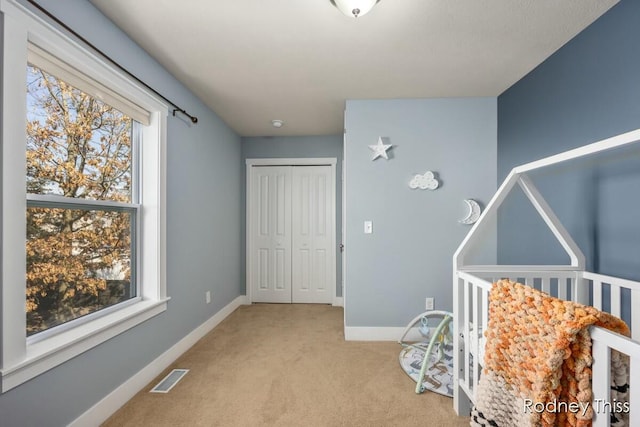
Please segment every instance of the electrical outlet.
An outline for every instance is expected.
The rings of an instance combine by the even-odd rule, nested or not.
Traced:
[[[211,293],[210,291],[206,291],[205,294],[205,298],[206,304],[210,304],[211,302]]]
[[[425,303],[425,309],[428,310],[433,310],[434,308],[434,298],[432,297],[427,297]]]

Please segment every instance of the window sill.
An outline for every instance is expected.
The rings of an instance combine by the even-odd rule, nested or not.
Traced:
[[[59,365],[84,352],[137,325],[165,311],[169,298],[161,300],[142,301],[69,330],[34,343],[27,346],[27,351],[25,359],[18,363],[4,368],[0,371],[2,379],[2,393],[29,380],[42,373]]]

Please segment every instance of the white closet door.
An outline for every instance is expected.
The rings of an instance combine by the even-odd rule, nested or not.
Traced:
[[[287,166],[271,166],[269,167],[254,167],[249,216],[251,223],[252,234],[251,238],[250,275],[252,294],[252,301],[259,302],[291,303],[291,180],[292,168]]]
[[[332,303],[335,286],[335,253],[333,249],[334,217],[334,186],[331,166],[304,166],[302,167],[293,167],[292,196],[292,303]]]

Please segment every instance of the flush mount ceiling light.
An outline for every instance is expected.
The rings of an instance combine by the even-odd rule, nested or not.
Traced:
[[[330,0],[333,5],[341,11],[345,15],[350,17],[357,18],[364,15],[370,11],[380,0]]]
[[[273,127],[277,128],[281,128],[282,127],[284,123],[283,120],[275,119],[271,121],[273,122],[272,123]]]

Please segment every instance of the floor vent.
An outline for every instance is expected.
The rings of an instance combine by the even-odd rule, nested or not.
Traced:
[[[174,369],[149,392],[156,393],[168,393],[183,377],[189,370],[187,369]]]

